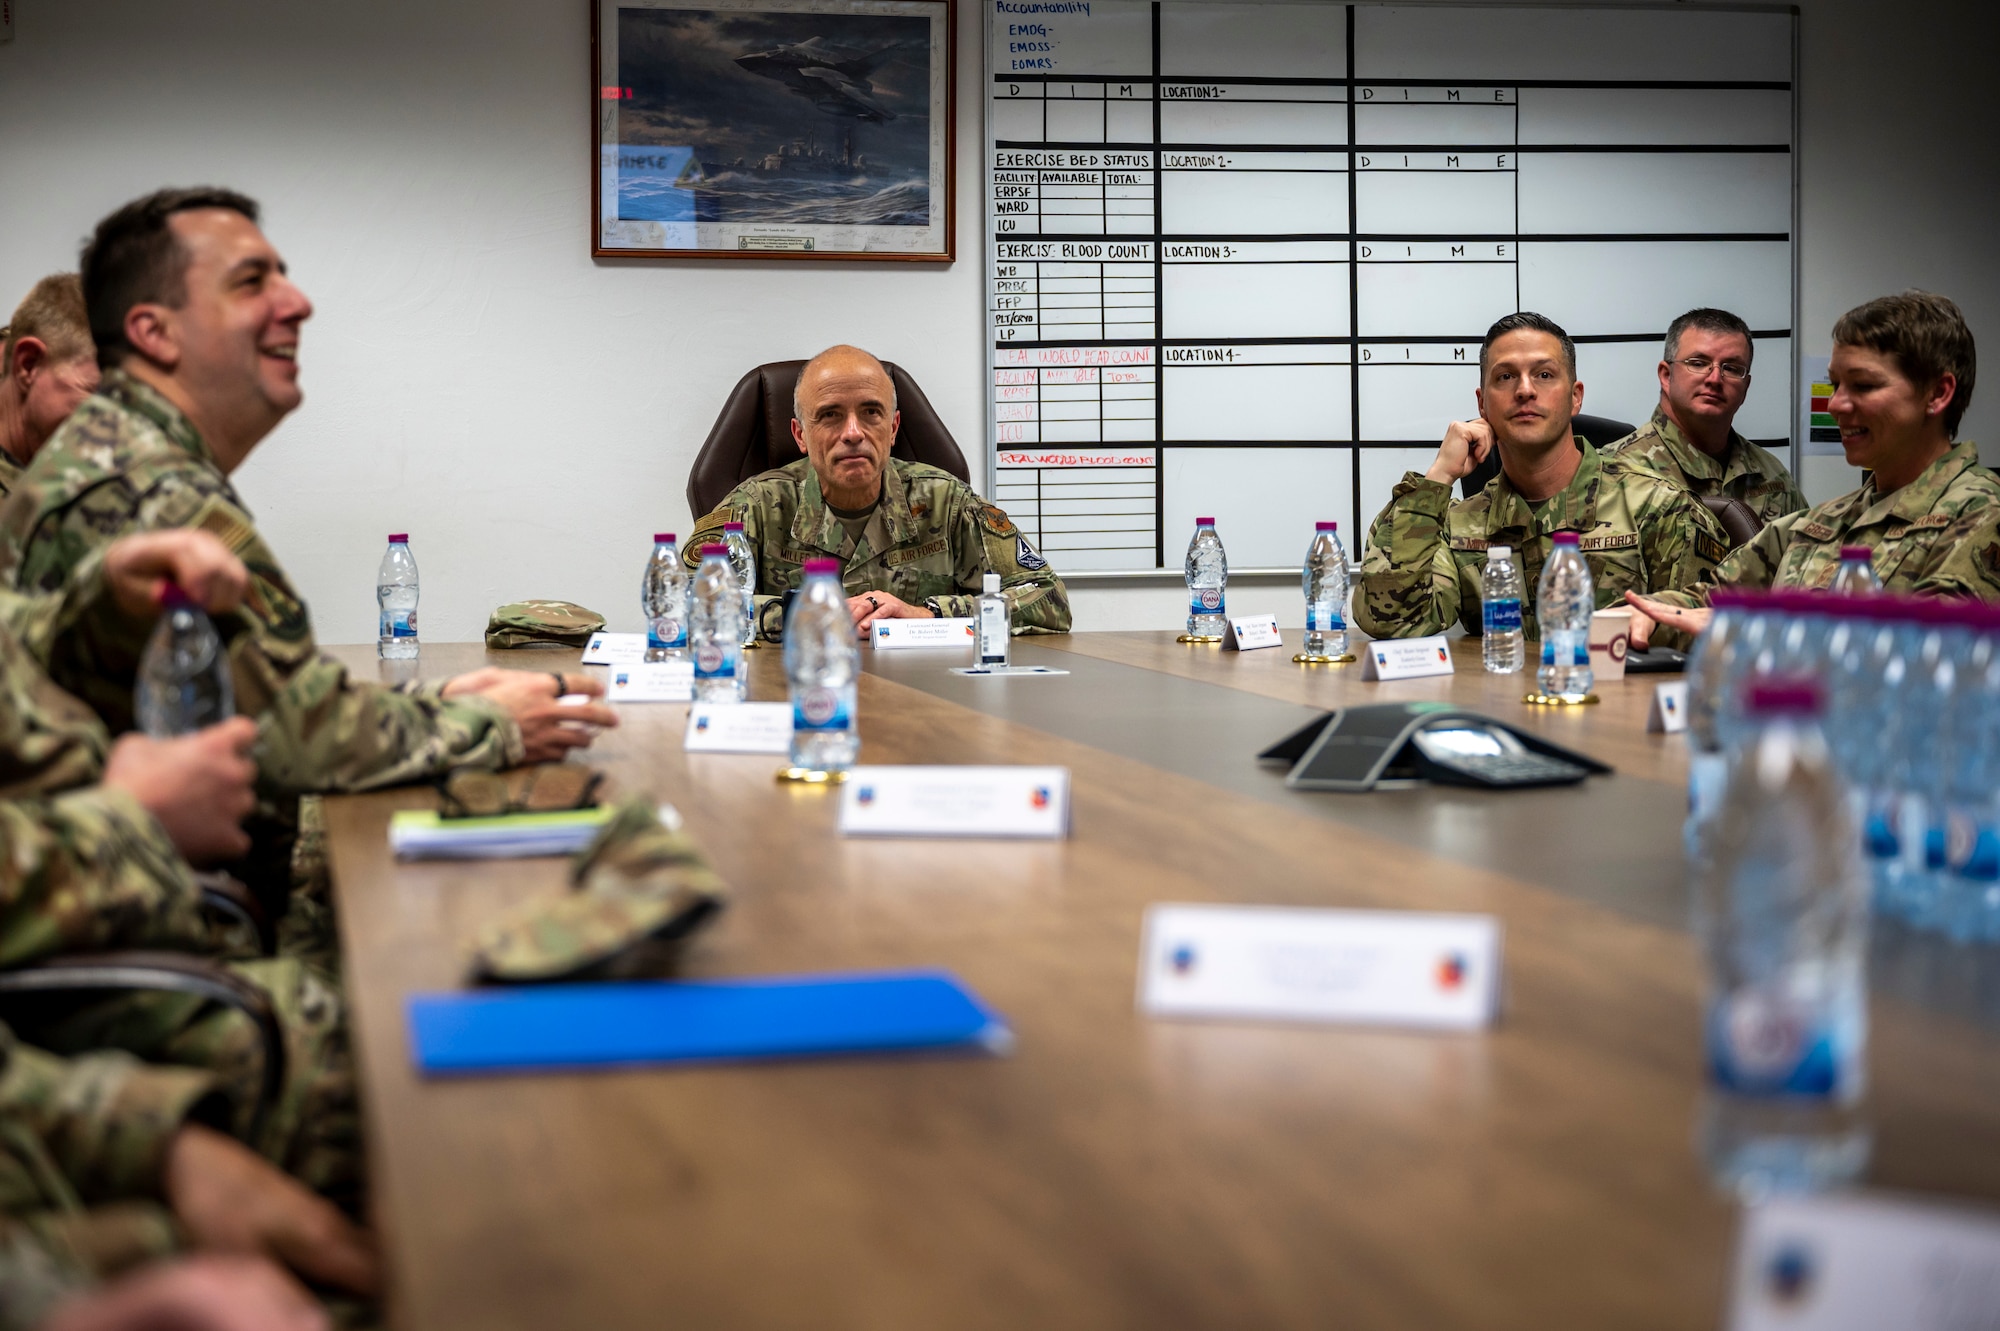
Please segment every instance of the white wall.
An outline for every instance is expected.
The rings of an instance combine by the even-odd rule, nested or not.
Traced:
[[[74,266],[77,243],[111,206],[165,183],[225,182],[263,199],[269,231],[318,305],[301,354],[308,401],[238,473],[242,491],[332,643],[373,637],[373,575],[386,531],[410,529],[425,580],[424,634],[440,641],[475,637],[494,603],[529,596],[566,596],[636,628],[635,583],[653,529],[686,529],[685,473],[729,386],[751,365],[853,340],[909,367],[982,471],[980,6],[959,0],[959,261],[952,266],[596,261],[589,259],[590,85],[586,7],[578,0],[182,0],[16,0],[16,39],[0,48],[0,305],[47,271]],[[1863,298],[1913,285],[1951,293],[1990,346],[2000,346],[2000,280],[1992,255],[1991,195],[2000,161],[1984,66],[2000,26],[1987,4],[1908,0],[1891,11],[1869,0],[1804,0],[1802,100],[1804,350],[1823,350],[1833,318]],[[1073,585],[1080,629],[1174,624],[1184,612],[1180,588],[1129,581]],[[1240,587],[1231,604],[1302,620],[1289,579]],[[1963,433],[2000,446],[2000,380],[1979,392]],[[1852,484],[1840,466],[1809,469],[1808,491],[1822,498]]]

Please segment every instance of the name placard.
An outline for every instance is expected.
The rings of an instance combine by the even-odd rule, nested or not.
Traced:
[[[646,635],[642,633],[617,633],[599,632],[592,635],[582,654],[581,663],[588,665],[602,665],[643,662],[646,648]]]
[[[1062,767],[991,766],[865,766],[851,769],[841,790],[840,831],[849,836],[965,837],[976,838],[1063,838],[1069,834],[1069,771]]]
[[[653,663],[619,664],[611,667],[606,688],[606,700],[612,702],[690,702],[693,695],[693,665],[686,660]]]
[[[1250,650],[1281,646],[1282,641],[1274,614],[1229,619],[1223,646],[1224,650]]]
[[[1779,1198],[1748,1209],[1739,1234],[1727,1325],[1731,1331],[1859,1331],[1893,1327],[1908,1331],[1942,1331],[1995,1325],[1994,1309],[2000,1306],[2000,1217],[1989,1211],[1877,1195],[1853,1195]]]
[[[1494,1021],[1500,989],[1500,926],[1494,917],[1456,914],[1163,904],[1148,908],[1142,940],[1138,1005],[1153,1016],[1389,1025],[1474,1030]]]
[[[689,752],[764,754],[785,754],[789,752],[793,723],[791,704],[782,702],[745,702],[734,704],[696,704],[691,710],[683,748]]]
[[[1646,730],[1650,732],[1679,733],[1687,730],[1688,681],[1683,680],[1657,683],[1647,717]]]
[[[1383,681],[1453,674],[1454,667],[1446,640],[1441,634],[1422,638],[1371,641],[1360,645],[1363,662],[1362,679]]]
[[[1054,676],[1069,675],[1068,670],[1038,665],[1010,665],[1000,666],[952,667],[949,672],[958,675],[988,677],[1031,676],[1037,675]]]
[[[972,618],[879,619],[872,624],[871,645],[877,650],[922,649],[971,649],[976,643],[975,622]]]

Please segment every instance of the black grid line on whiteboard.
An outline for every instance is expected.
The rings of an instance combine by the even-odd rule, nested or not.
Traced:
[[[1734,308],[1753,324],[1760,362],[1792,360],[1795,118],[1791,77],[1529,77],[1460,52],[1450,78],[1423,74],[1423,43],[1392,56],[1394,25],[1430,22],[1424,14],[1360,4],[1261,9],[1261,22],[1319,24],[1316,42],[1241,32],[1240,13],[1192,0],[1099,0],[1090,7],[1011,0],[989,12],[986,196],[992,473],[997,501],[1067,569],[1171,570],[1193,514],[1217,510],[1236,565],[1292,564],[1317,518],[1340,517],[1353,550],[1402,469],[1421,470],[1449,420],[1473,414],[1477,343],[1494,317],[1534,307],[1564,323],[1578,342],[1588,412],[1640,421],[1651,413],[1651,364],[1672,315],[1699,303]],[[1571,10],[1578,23],[1783,23],[1781,74],[1796,67],[1792,19],[1780,14]],[[1787,374],[1761,374],[1775,411],[1754,396],[1738,426],[1754,438],[1790,441]],[[1038,30],[1036,68],[1006,69],[1007,28],[1028,17]]]

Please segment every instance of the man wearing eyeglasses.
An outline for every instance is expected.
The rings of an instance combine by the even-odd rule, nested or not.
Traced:
[[[1733,421],[1744,402],[1750,384],[1753,349],[1749,326],[1732,312],[1701,307],[1674,319],[1666,334],[1664,357],[1657,367],[1662,395],[1651,420],[1637,431],[1605,447],[1604,454],[1648,468],[1680,483],[1697,497],[1726,496],[1744,502],[1764,524],[1808,506],[1790,471],[1769,451],[1754,444],[1733,429]]]

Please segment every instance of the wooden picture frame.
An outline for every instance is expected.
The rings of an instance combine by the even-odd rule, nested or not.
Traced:
[[[955,6],[951,0],[592,0],[592,254],[599,258],[789,259],[950,263],[955,260]]]

